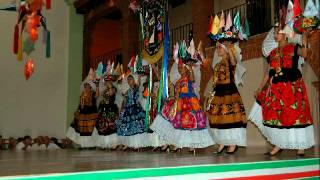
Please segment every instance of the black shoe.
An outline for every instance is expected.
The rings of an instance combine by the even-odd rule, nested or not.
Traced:
[[[234,150],[231,152],[227,151],[226,154],[230,154],[230,155],[235,153],[238,149],[238,146],[236,146]]]
[[[170,146],[169,145],[164,148],[159,149],[163,152],[169,152],[170,150]]]
[[[155,147],[151,150],[154,152],[162,149],[160,148],[162,147]]]
[[[224,153],[222,152],[225,151],[228,147],[229,146],[225,146],[219,151],[212,152],[217,155]]]
[[[298,151],[296,155],[300,157],[304,157],[305,156],[305,152],[299,153]]]
[[[181,152],[181,148],[177,148],[175,149],[169,150],[176,153],[177,152]]]
[[[189,153],[193,153],[195,155],[196,154],[196,150],[193,148],[191,149],[189,149]]]
[[[284,150],[283,149],[279,149],[278,151],[274,153],[269,152],[263,153],[266,155],[273,156],[277,156],[275,155],[282,154],[280,153]]]

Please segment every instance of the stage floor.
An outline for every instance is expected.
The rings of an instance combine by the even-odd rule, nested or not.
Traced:
[[[237,154],[231,155],[226,154],[218,156],[212,154],[213,148],[201,149],[197,150],[195,155],[188,152],[188,149],[183,149],[183,151],[175,153],[173,152],[167,153],[158,151],[154,152],[150,150],[143,150],[139,152],[131,151],[124,152],[119,150],[117,151],[95,150],[80,150],[72,149],[68,150],[46,151],[13,152],[11,151],[0,151],[0,176],[8,176],[31,175],[57,173],[64,173],[105,170],[116,170],[138,168],[148,168],[169,167],[186,166],[222,164],[266,161],[302,159],[295,155],[296,151],[286,150],[282,152],[282,154],[274,157],[270,157],[263,154],[268,149],[260,147],[239,148]],[[319,148],[313,148],[306,151],[306,156],[303,158],[319,158]]]

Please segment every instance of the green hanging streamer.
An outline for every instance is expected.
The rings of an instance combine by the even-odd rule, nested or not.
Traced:
[[[148,86],[148,94],[146,108],[145,126],[145,131],[147,132],[149,129],[149,112],[151,100],[152,82],[152,69],[151,65],[149,65],[150,71],[149,81]]]
[[[46,35],[47,36],[46,39],[46,56],[48,59],[51,55],[51,49],[50,36],[50,32],[48,29]]]
[[[161,103],[162,97],[163,83],[163,64],[161,68],[162,69],[161,71],[161,75],[159,87],[158,100],[157,104],[158,112],[159,113],[161,113]]]

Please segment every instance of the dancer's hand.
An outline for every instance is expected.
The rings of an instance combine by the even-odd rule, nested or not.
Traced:
[[[258,88],[254,93],[254,97],[257,98],[257,97],[261,91],[261,88]]]

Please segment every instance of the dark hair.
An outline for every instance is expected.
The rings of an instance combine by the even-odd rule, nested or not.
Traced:
[[[19,137],[18,139],[17,137],[17,141],[18,143],[24,140],[24,138],[23,137]]]
[[[32,139],[31,136],[27,135],[23,137],[23,140],[30,139]]]

